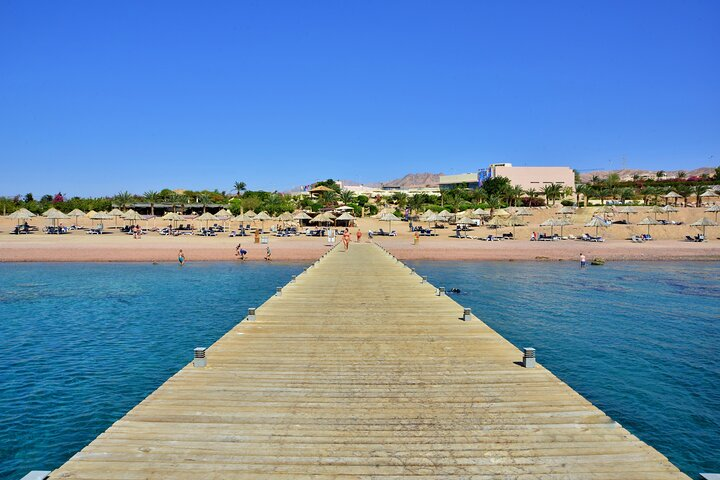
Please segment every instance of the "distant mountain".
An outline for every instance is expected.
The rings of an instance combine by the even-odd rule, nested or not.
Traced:
[[[619,170],[598,170],[589,172],[581,173],[580,177],[582,182],[590,182],[595,175],[604,180],[612,173],[617,173],[620,177],[621,181],[632,181],[635,175],[652,179],[656,178],[657,170],[652,171],[648,170],[632,169],[623,169]],[[716,169],[709,167],[703,167],[690,170],[665,170],[665,179],[677,178],[678,171],[684,171],[687,177],[700,176],[704,174],[714,175]]]
[[[401,178],[380,183],[385,186],[396,186],[404,188],[438,187],[439,183],[439,177],[443,173],[411,173],[413,174],[408,174]]]

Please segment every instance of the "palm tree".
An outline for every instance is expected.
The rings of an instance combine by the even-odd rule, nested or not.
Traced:
[[[677,178],[680,179],[685,179],[687,175],[688,174],[684,171],[681,170],[677,172]]]
[[[320,196],[321,203],[326,206],[333,204],[336,200],[338,196],[338,194],[334,191],[323,191],[321,195]]]
[[[522,187],[518,185],[507,188],[506,192],[507,200],[508,198],[508,203],[517,206],[517,202],[523,193]]]
[[[648,203],[649,198],[658,196],[658,189],[654,187],[644,187],[640,192],[643,198],[643,202],[646,206]]]
[[[691,187],[687,185],[680,185],[675,189],[677,193],[683,197],[684,206],[688,207],[687,206],[687,203],[688,199],[692,194],[693,193]]]
[[[202,205],[203,209],[203,213],[207,212],[206,211],[207,206],[211,203],[211,199],[209,195],[205,194],[202,194],[198,196],[197,201]]]
[[[407,205],[408,197],[409,196],[405,193],[401,192],[395,192],[397,193],[393,193],[392,197],[391,197],[394,203],[396,203],[401,211]]]
[[[548,201],[552,201],[552,205],[554,205],[556,200],[561,196],[562,190],[562,185],[558,184],[551,184],[543,186],[543,193]]]
[[[635,192],[633,189],[628,187],[629,188],[623,188],[620,192],[620,199],[622,200],[623,204],[628,200],[629,200],[635,197]]]
[[[422,209],[424,202],[423,195],[418,194],[411,196],[408,200],[408,205],[412,212],[418,212]]]
[[[342,189],[339,195],[341,201],[346,205],[353,202],[355,198],[355,194],[351,191],[346,189]]]
[[[132,201],[133,197],[128,191],[124,191],[117,194],[113,199],[117,205],[120,209],[125,210],[129,206]]]
[[[666,176],[666,172],[663,170],[661,170],[656,172],[656,178],[659,180]]]
[[[700,206],[701,204],[701,195],[707,191],[709,187],[708,187],[704,185],[696,185],[692,187],[691,188],[691,192],[696,195],[696,206]]]
[[[149,204],[150,204],[150,213],[153,217],[154,215],[154,210],[155,204],[161,200],[161,196],[160,196],[159,192],[150,190],[144,193],[144,197]]]
[[[539,192],[533,188],[531,188],[526,190],[525,189],[525,194],[529,196],[531,198],[536,198],[539,194]]]
[[[576,199],[576,203],[579,207],[580,203],[580,195],[584,196],[584,206],[587,207],[588,198],[592,190],[590,186],[586,184],[578,184],[575,189]]]
[[[500,197],[496,195],[491,195],[487,198],[486,202],[490,211],[490,216],[493,216],[495,210],[501,208],[502,205]]]
[[[240,196],[242,192],[246,190],[246,182],[237,181],[235,182],[234,183],[233,188],[236,192],[238,197]]]
[[[481,188],[479,188],[471,191],[471,197],[475,202],[476,203],[482,203],[487,199],[488,195],[486,190]]]

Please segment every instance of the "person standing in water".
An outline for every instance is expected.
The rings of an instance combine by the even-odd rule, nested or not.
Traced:
[[[580,256],[580,268],[585,268],[586,266],[586,259],[585,255],[581,253]]]
[[[184,265],[186,259],[182,249],[180,249],[178,253],[178,257],[179,265],[182,266]]]

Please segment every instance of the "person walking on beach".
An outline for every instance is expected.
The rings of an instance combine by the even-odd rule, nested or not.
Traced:
[[[586,259],[585,255],[581,253],[580,256],[580,268],[585,268],[586,266]]]
[[[236,248],[236,256],[238,256],[241,260],[245,260],[245,256],[247,253],[247,251],[242,248],[241,244],[238,244]]]
[[[342,239],[345,249],[346,252],[349,249],[350,237],[349,229],[345,228]]]
[[[358,244],[361,241],[362,233],[360,229],[358,229],[356,233],[356,240]]]
[[[269,246],[268,246],[266,250],[266,254],[265,259],[267,261],[271,261],[271,250]]]
[[[182,266],[184,265],[186,259],[182,249],[180,249],[178,253],[178,257],[179,265]]]

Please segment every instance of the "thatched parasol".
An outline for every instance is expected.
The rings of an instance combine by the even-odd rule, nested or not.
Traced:
[[[715,226],[719,225],[716,222],[705,217],[702,217],[702,218],[690,224],[691,226],[702,227],[703,237],[705,237],[706,227],[711,226]]]

